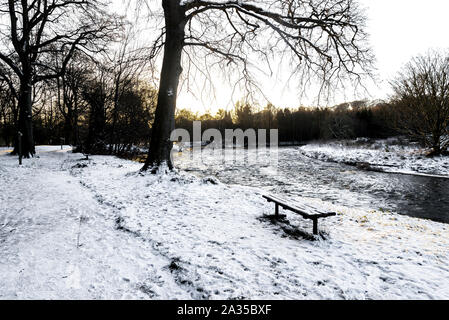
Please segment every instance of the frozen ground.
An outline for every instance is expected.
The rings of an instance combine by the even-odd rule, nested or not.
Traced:
[[[173,299],[177,298],[198,299],[426,299],[449,298],[449,225],[378,211],[361,211],[306,198],[302,201],[339,213],[337,217],[327,219],[320,225],[324,235],[315,241],[304,240],[299,230],[311,231],[310,224],[289,213],[289,223],[273,224],[262,216],[273,212],[273,208],[261,198],[258,189],[219,184],[215,179],[201,179],[182,173],[153,176],[138,174],[140,164],[108,156],[92,156],[89,161],[81,161],[82,156],[59,150],[59,146],[38,148],[39,158],[28,160],[18,169],[16,157],[0,154],[0,298],[63,299]]]
[[[443,156],[428,158],[424,155],[427,151],[415,145],[400,143],[395,139],[388,140],[366,141],[338,141],[324,144],[316,143],[307,145],[301,148],[303,154],[319,160],[343,163],[361,164],[362,166],[367,164],[372,168],[387,172],[391,172],[411,174],[438,175],[449,177],[449,156]]]

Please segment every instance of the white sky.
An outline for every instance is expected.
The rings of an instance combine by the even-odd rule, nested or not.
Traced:
[[[360,2],[367,7],[368,25],[368,31],[371,35],[371,44],[374,50],[377,60],[376,66],[382,83],[377,84],[381,87],[376,90],[376,86],[372,86],[370,91],[374,98],[386,98],[390,91],[388,81],[392,79],[402,67],[406,63],[413,57],[420,54],[424,54],[430,49],[449,49],[449,38],[447,34],[449,27],[449,20],[447,14],[449,10],[449,1],[445,0],[360,0]]]
[[[424,53],[431,48],[442,49],[449,49],[449,37],[446,33],[449,29],[449,1],[442,0],[358,0],[366,9],[366,14],[368,18],[368,32],[371,36],[371,45],[377,58],[376,65],[378,72],[378,83],[366,82],[370,96],[355,96],[350,87],[346,92],[339,95],[329,103],[334,104],[361,98],[378,99],[387,98],[390,92],[388,81],[392,79],[404,64],[414,56]],[[314,96],[300,99],[293,85],[289,88],[284,87],[286,79],[278,79],[265,77],[260,79],[266,95],[273,104],[278,107],[297,107],[301,105],[312,105],[314,101]],[[214,114],[219,108],[232,109],[231,90],[226,86],[221,86],[219,82],[217,86],[216,99],[198,98],[182,90],[178,99],[178,108],[189,108],[195,111],[203,112],[209,110]],[[239,99],[239,94],[234,96],[234,100]],[[266,101],[259,101],[263,106]]]

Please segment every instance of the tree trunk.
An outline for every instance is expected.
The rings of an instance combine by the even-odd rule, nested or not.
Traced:
[[[162,164],[166,164],[170,170],[173,168],[170,155],[172,147],[170,136],[175,124],[175,115],[176,103],[179,80],[182,70],[181,63],[181,59],[184,42],[185,13],[183,9],[180,5],[180,1],[164,0],[163,3],[166,27],[166,34],[163,63],[161,73],[157,105],[154,123],[152,130],[149,152],[147,160],[142,170],[145,171],[150,169],[152,173],[156,173]]]
[[[70,108],[65,119],[64,128],[64,132],[65,144],[69,145],[73,145],[73,125],[74,121],[73,118],[73,114]]]
[[[105,110],[105,99],[103,94],[101,92],[101,96],[99,93],[97,99],[92,99],[90,103],[91,105],[89,120],[88,134],[84,152],[87,152],[93,154],[105,154],[107,153],[105,141],[105,127],[106,123]]]
[[[78,119],[79,121],[78,95],[76,91],[74,94],[74,106],[73,125],[74,130],[73,137],[74,141],[73,144],[74,146],[79,147],[81,143],[79,134],[79,130]]]
[[[116,127],[118,119],[119,107],[119,92],[120,78],[120,74],[115,80],[114,100],[113,107],[112,123],[111,128],[109,140],[110,148],[110,152],[112,153],[116,152],[115,151],[113,146],[118,144],[117,139],[118,135],[116,132]]]
[[[443,150],[442,149],[440,144],[440,140],[438,137],[438,141],[434,140],[433,146],[431,150],[427,155],[427,157],[433,157],[441,155]]]
[[[23,134],[22,139],[22,155],[25,159],[31,157],[35,155],[35,147],[33,134],[32,115],[32,88],[31,81],[27,79],[21,81],[18,105],[19,109],[19,113],[18,130]],[[19,147],[17,137],[15,137],[15,146],[13,154],[18,154]]]
[[[2,117],[3,129],[2,128],[3,137],[5,145],[5,146],[9,147],[9,133],[8,126],[9,128],[8,118],[5,110],[1,110],[3,111],[1,117]]]

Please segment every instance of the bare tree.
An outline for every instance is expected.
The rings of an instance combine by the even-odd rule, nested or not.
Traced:
[[[251,60],[255,57],[256,63],[252,65],[259,68],[264,63],[267,70],[271,71],[271,64],[280,60],[290,61],[292,73],[298,75],[301,84],[306,85],[314,78],[320,80],[322,92],[334,85],[348,79],[359,80],[361,75],[369,73],[372,59],[371,53],[366,43],[366,35],[363,29],[365,18],[354,0],[263,0],[259,1],[229,0],[162,0],[164,24],[161,35],[154,46],[154,53],[163,50],[163,59],[160,80],[158,101],[148,158],[142,170],[157,172],[161,164],[166,163],[171,169],[170,154],[172,144],[169,138],[173,129],[177,95],[183,60],[189,72],[192,67],[206,76],[210,76],[210,69],[215,66],[222,70],[226,68],[241,80],[246,88],[250,89],[256,82],[251,75]]]
[[[16,89],[16,83],[14,82],[15,78],[12,76],[11,72],[0,65],[0,121],[3,125],[2,132],[3,130],[3,138],[4,142],[8,147],[10,143],[12,135],[11,129],[17,125],[18,119],[18,113],[16,104],[18,97]]]
[[[32,122],[32,102],[33,88],[36,83],[47,80],[59,78],[63,75],[69,62],[76,51],[92,54],[101,50],[104,41],[111,38],[117,28],[116,20],[105,12],[100,1],[90,0],[7,0],[0,5],[0,18],[10,22],[0,27],[0,36],[4,39],[0,53],[0,60],[2,68],[9,68],[18,80],[19,86],[17,90],[18,96],[19,118],[18,128],[24,136],[22,149],[25,157],[33,156],[35,152]],[[57,55],[61,61],[52,61]]]
[[[395,93],[393,104],[397,108],[396,117],[396,123],[399,130],[422,142],[433,151],[429,155],[439,155],[449,147],[449,56],[440,52],[432,51],[424,56],[419,56],[415,58],[405,66],[403,70],[392,84]]]
[[[115,152],[117,152],[118,145],[117,141],[119,140],[117,127],[119,122],[119,113],[128,107],[122,105],[124,102],[124,97],[134,90],[139,81],[140,76],[146,69],[151,59],[148,58],[145,48],[136,47],[135,38],[137,33],[131,28],[126,30],[120,45],[118,49],[114,52],[112,56],[106,63],[110,66],[108,70],[111,76],[111,84],[113,93],[112,102],[111,131],[109,139],[111,149],[115,143]]]
[[[87,62],[83,60],[83,56],[75,55],[71,63],[67,66],[66,71],[62,77],[56,79],[56,83],[60,83],[63,98],[58,100],[58,106],[64,118],[64,136],[66,144],[79,145],[80,141],[79,130],[79,117],[80,115],[86,107],[86,103],[82,100],[83,89],[86,82],[87,84],[90,71],[91,71]]]
[[[15,89],[9,87],[6,81],[0,80],[0,131],[2,134],[3,141],[6,146],[10,145],[12,133],[12,129],[17,121],[16,98],[13,91]]]

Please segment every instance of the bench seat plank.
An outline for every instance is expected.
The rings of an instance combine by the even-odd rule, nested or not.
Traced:
[[[263,195],[263,198],[270,202],[274,202],[284,209],[289,210],[298,214],[302,215],[304,218],[313,220],[314,219],[324,218],[334,216],[336,216],[336,213],[330,212],[325,212],[304,204],[300,204],[295,202],[294,204],[288,204],[286,200],[283,199],[276,196],[268,195]]]

